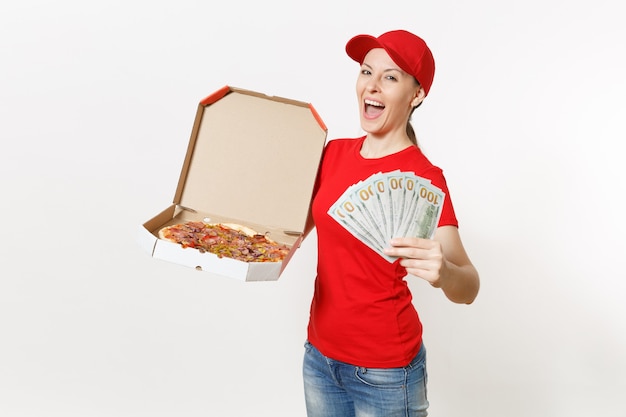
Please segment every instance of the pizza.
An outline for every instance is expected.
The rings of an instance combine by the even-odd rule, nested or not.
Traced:
[[[272,240],[265,235],[257,233],[253,230],[244,226],[226,223],[218,223],[212,224],[199,221],[191,221],[164,227],[159,230],[159,238],[179,244],[184,248],[194,248],[204,253],[208,252],[216,255],[221,258],[226,257],[246,262],[278,262],[283,260],[291,249],[286,244],[280,244]]]

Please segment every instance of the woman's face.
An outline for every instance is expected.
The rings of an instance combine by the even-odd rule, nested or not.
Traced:
[[[421,102],[425,95],[423,90],[418,84],[413,77],[402,70],[396,65],[384,49],[378,48],[371,50],[365,57],[357,80],[356,87],[360,110],[361,127],[365,132],[376,135],[386,135],[390,133],[404,133],[412,108]]]

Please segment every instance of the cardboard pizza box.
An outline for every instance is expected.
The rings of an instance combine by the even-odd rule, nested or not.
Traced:
[[[327,134],[327,128],[311,104],[233,87],[226,86],[200,101],[175,195],[172,204],[140,226],[139,243],[152,257],[209,272],[245,281],[276,281],[301,243],[318,168]],[[234,223],[249,227],[280,243],[287,244],[292,250],[283,262],[265,262],[249,263],[205,253],[157,238],[158,232],[163,226],[198,220],[214,223]]]

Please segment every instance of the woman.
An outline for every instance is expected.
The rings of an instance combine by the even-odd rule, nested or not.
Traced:
[[[318,235],[318,266],[303,365],[306,404],[309,417],[354,416],[383,417],[427,416],[425,349],[422,342],[422,327],[405,280],[407,273],[428,281],[434,288],[440,288],[451,302],[472,304],[479,290],[478,274],[465,251],[458,230],[458,224],[443,173],[421,153],[409,121],[413,110],[420,105],[429,92],[434,74],[434,62],[431,52],[423,40],[410,32],[399,30],[386,33],[377,38],[367,35],[354,36],[346,45],[346,53],[361,65],[356,85],[361,125],[366,134],[361,138],[331,140],[325,149],[312,206],[312,216]],[[397,260],[391,262],[361,242],[328,214],[329,209],[349,187],[377,173],[393,172],[397,170],[413,173],[430,181],[445,193],[443,208],[433,239],[398,237],[391,239],[383,254]]]

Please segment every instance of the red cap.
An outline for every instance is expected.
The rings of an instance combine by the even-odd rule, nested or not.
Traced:
[[[401,30],[395,30],[382,34],[378,38],[368,35],[358,35],[349,40],[346,46],[346,52],[352,59],[362,64],[367,53],[372,49],[377,48],[384,48],[391,58],[402,70],[416,78],[424,90],[427,95],[434,79],[435,65],[433,55],[424,40],[417,36],[407,31]]]

